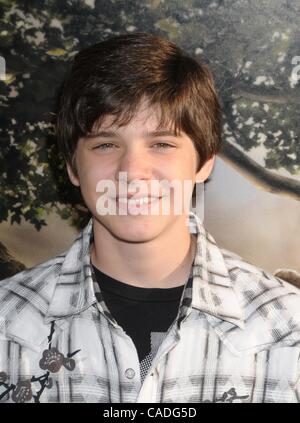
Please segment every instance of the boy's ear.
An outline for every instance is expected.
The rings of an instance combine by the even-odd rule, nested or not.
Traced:
[[[199,171],[197,172],[196,177],[196,182],[204,182],[210,175],[213,169],[214,164],[216,155],[213,155],[212,157],[207,160]]]
[[[71,165],[68,163],[66,163],[68,175],[70,180],[72,184],[76,186],[80,186],[80,183],[77,175],[75,175],[74,171],[72,169]]]

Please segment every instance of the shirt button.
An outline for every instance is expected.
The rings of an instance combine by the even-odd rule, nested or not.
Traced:
[[[134,378],[135,374],[135,372],[132,368],[128,368],[127,370],[126,368],[125,375],[128,379],[130,379]]]

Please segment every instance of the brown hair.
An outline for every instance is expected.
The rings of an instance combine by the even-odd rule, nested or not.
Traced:
[[[184,132],[192,139],[199,158],[197,172],[209,158],[218,152],[221,146],[221,111],[211,72],[205,64],[191,57],[173,43],[163,38],[143,32],[137,32],[109,38],[82,50],[76,55],[62,88],[56,122],[56,133],[59,146],[66,160],[76,175],[77,171],[73,161],[78,139],[90,133],[95,124],[100,125],[106,114],[114,115],[114,123],[121,126],[129,122],[139,107],[142,98],[146,98],[150,106],[159,106],[161,118],[157,129],[173,124],[175,133],[179,130]]]

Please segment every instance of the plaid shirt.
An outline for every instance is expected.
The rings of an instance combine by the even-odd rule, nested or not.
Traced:
[[[300,330],[300,296],[297,288],[249,264],[236,255],[218,247],[195,214],[190,212],[190,232],[197,232],[197,249],[191,272],[194,278],[184,288],[177,316],[159,347],[145,380],[141,382],[138,354],[132,340],[117,323],[102,300],[97,301],[94,290],[98,289],[90,261],[90,244],[93,239],[92,219],[68,251],[46,262],[4,280],[0,283],[0,402],[104,402],[108,403],[165,402],[300,402],[299,376]]]

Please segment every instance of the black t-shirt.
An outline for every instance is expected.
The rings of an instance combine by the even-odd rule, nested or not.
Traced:
[[[93,266],[96,278],[98,283],[105,303],[110,312],[118,323],[133,341],[136,347],[140,363],[141,379],[144,380],[153,359],[159,347],[169,328],[176,318],[181,298],[183,292],[184,284],[178,287],[166,288],[146,288],[133,286],[112,278]]]

